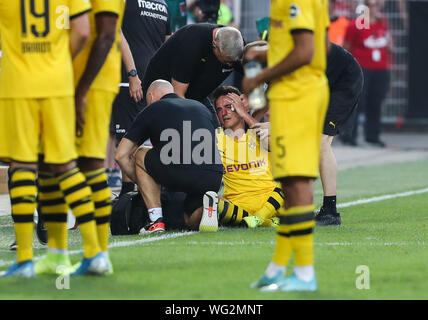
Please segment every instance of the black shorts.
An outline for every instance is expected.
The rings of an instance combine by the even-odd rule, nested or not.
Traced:
[[[222,178],[222,171],[218,171],[201,168],[197,165],[186,165],[185,167],[174,165],[166,165],[162,164],[160,157],[157,151],[151,148],[146,154],[144,164],[147,171],[156,182],[169,191],[182,192],[186,193],[186,198],[184,202],[184,213],[191,215],[197,208],[202,207],[204,194],[208,191],[218,192],[219,191]]]
[[[353,67],[350,71],[349,69],[340,80],[340,85],[336,87],[330,87],[330,100],[324,124],[323,134],[330,136],[334,136],[339,133],[344,133],[352,131],[352,126],[354,122],[349,120],[356,115],[356,111],[363,85],[363,79],[361,70]]]
[[[116,97],[114,101],[111,115],[110,126],[110,134],[115,135],[117,140],[120,141],[129,129],[138,113],[143,109],[145,105],[143,101],[136,103],[129,93],[129,87],[121,87],[119,93]]]
[[[324,124],[323,134],[330,136],[336,136],[340,132],[347,132],[353,129],[348,127],[352,122],[348,120],[354,112],[357,107],[358,103],[358,98],[356,101],[348,98],[340,92],[330,92],[330,103],[327,112]]]

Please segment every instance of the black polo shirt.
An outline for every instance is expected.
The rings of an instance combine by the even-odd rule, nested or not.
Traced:
[[[346,50],[340,46],[333,43],[331,43],[331,47],[329,53],[327,57],[327,66],[326,75],[328,79],[329,85],[331,91],[342,90],[349,90],[355,88],[356,91],[360,90],[362,79],[362,71],[360,66],[354,57]]]
[[[136,0],[127,0],[122,25],[122,31],[129,44],[131,50],[138,74],[140,79],[143,79],[146,68],[151,58],[159,47],[165,42],[166,36],[171,35],[169,10],[164,0],[146,0],[142,1]],[[122,83],[128,83],[129,80],[125,66],[122,63]]]
[[[166,95],[160,100],[149,105],[139,113],[125,137],[139,145],[140,145],[149,138],[154,148],[160,155],[162,160],[162,154],[170,159],[173,158],[177,160],[172,166],[184,167],[191,167],[196,166],[200,169],[222,172],[223,169],[221,160],[216,144],[216,138],[214,125],[212,121],[212,115],[205,106],[195,100],[183,99],[172,93]],[[195,158],[207,160],[201,163]],[[165,150],[169,150],[168,154],[165,154]]]
[[[169,81],[173,78],[178,81],[184,83],[190,83],[186,94],[186,98],[202,101],[213,91],[235,70],[242,72],[242,67],[240,62],[235,62],[232,66],[224,65],[218,61],[213,51],[212,40],[213,42],[213,30],[221,25],[214,24],[200,23],[185,26],[173,34],[159,49],[151,59],[142,82],[144,95],[152,82],[158,79],[163,79]]]

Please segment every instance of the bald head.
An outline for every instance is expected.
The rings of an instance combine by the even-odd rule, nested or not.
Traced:
[[[152,82],[147,91],[146,96],[147,104],[150,104],[159,100],[165,95],[170,93],[174,93],[174,89],[171,83],[165,80],[160,79]]]

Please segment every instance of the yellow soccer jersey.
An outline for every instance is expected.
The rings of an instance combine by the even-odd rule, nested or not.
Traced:
[[[75,84],[76,86],[85,69],[93,43],[96,37],[96,31],[95,16],[97,13],[104,12],[112,13],[119,16],[116,27],[116,35],[115,42],[112,47],[103,66],[94,80],[91,86],[91,89],[98,89],[116,93],[118,92],[121,75],[120,27],[121,27],[125,5],[125,0],[91,0],[92,6],[92,10],[89,16],[90,18],[91,36],[88,44],[85,48],[75,59],[73,64],[75,77]]]
[[[328,0],[271,0],[271,17],[269,38],[268,65],[272,66],[277,64],[285,58],[292,50],[294,46],[293,40],[291,32],[294,30],[303,29],[314,31],[314,54],[311,63],[300,68],[291,73],[272,81],[268,95],[270,99],[287,98],[293,98],[302,94],[308,94],[308,89],[318,83],[323,84],[327,81],[325,74],[326,66],[326,33],[329,25],[328,4]]]
[[[249,130],[239,139],[233,139],[226,135],[222,129],[216,129],[217,139],[217,145],[221,156],[224,169],[223,175],[224,189],[224,198],[239,206],[241,204],[253,201],[262,202],[255,204],[255,207],[262,206],[266,200],[266,196],[279,184],[274,181],[272,177],[270,160],[269,159],[269,152],[262,147],[259,139],[253,130]]]
[[[90,10],[90,4],[88,0],[0,0],[0,37],[2,41],[2,71],[0,75],[0,98],[40,98],[64,96],[70,96],[74,95],[72,62],[69,46],[69,18]]]

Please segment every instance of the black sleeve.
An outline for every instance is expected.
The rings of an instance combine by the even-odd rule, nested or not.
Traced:
[[[136,144],[140,145],[149,138],[150,132],[149,130],[152,117],[151,107],[147,107],[139,113],[132,124],[130,128],[127,132],[124,137],[136,143]]]
[[[171,20],[170,11],[167,5],[167,9],[168,15],[166,29],[165,35],[168,36],[170,36],[172,32],[171,31]],[[165,41],[165,39],[162,40]]]
[[[233,67],[234,67],[234,70],[239,73],[239,74],[244,75],[244,71],[243,66],[241,62],[236,62]]]
[[[176,52],[172,53],[173,55],[172,71],[171,76],[176,80],[183,83],[190,83],[193,76],[197,71],[197,67],[202,59],[202,43],[193,37],[189,34],[183,37],[180,43],[177,43]]]

